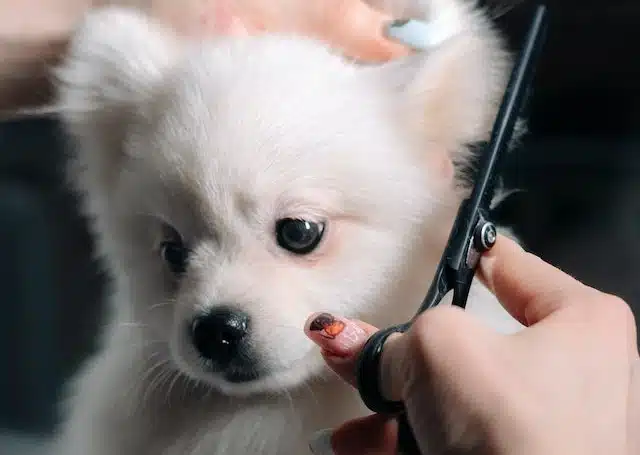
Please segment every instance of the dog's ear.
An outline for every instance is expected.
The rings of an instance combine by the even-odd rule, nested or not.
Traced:
[[[60,113],[64,126],[77,146],[72,163],[76,168],[70,175],[85,193],[104,193],[105,186],[119,166],[123,153],[123,144],[126,131],[146,101],[151,98],[179,55],[179,41],[171,32],[135,10],[115,7],[108,7],[89,12],[72,36],[66,56],[54,73],[57,89],[56,108]]]
[[[157,84],[163,77],[178,55],[178,41],[170,31],[137,11],[118,7],[107,7],[88,13],[73,35],[69,45],[67,54],[61,66],[54,71],[57,81],[59,109],[70,123],[91,121],[91,117],[109,111],[123,110],[139,104],[151,96]]]
[[[469,144],[488,139],[506,84],[510,60],[502,41],[484,16],[469,7],[460,6],[448,23],[451,29],[448,37],[430,48],[400,60],[386,64],[376,70],[383,83],[399,103],[393,102],[400,110],[398,117],[417,135],[427,141],[430,158],[448,162],[444,166],[452,175],[452,163],[464,161],[469,157]],[[432,1],[439,7],[455,7],[463,4],[458,0]],[[440,29],[442,35],[447,35],[448,31]],[[430,15],[439,13],[433,8]]]

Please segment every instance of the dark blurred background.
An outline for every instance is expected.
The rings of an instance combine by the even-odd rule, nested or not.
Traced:
[[[623,297],[640,312],[640,282],[636,262],[640,257],[640,179],[640,3],[636,0],[549,0],[551,24],[530,107],[530,132],[522,148],[509,156],[503,173],[508,186],[525,190],[504,204],[499,213],[501,220],[514,226],[529,249],[589,284]],[[92,256],[92,241],[83,219],[77,213],[76,200],[65,187],[62,173],[65,157],[64,141],[54,118],[40,118],[0,123],[0,328],[0,438],[0,454],[28,454],[37,448],[38,438],[48,436],[55,422],[55,404],[63,382],[94,347],[95,336],[100,327],[105,278]],[[526,3],[496,20],[507,34],[515,51],[519,47],[530,18]]]

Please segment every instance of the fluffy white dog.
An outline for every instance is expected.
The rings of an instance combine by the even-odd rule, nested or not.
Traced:
[[[506,83],[509,58],[488,20],[464,0],[413,0],[409,6],[396,1],[390,11],[411,13],[428,21],[445,13],[456,34],[432,50],[377,67],[352,63],[318,42],[295,36],[266,36],[187,42],[136,11],[112,7],[91,12],[73,37],[69,54],[58,73],[60,110],[75,147],[69,176],[80,193],[114,280],[111,319],[99,353],[86,365],[75,384],[69,415],[57,441],[58,455],[297,455],[309,453],[307,438],[317,429],[334,426],[365,411],[356,393],[327,371],[316,347],[303,334],[304,319],[317,310],[357,318],[382,327],[410,319],[424,296],[444,246],[459,202],[467,191],[454,170],[470,156],[468,144],[487,139]],[[518,326],[480,283],[475,283],[467,309],[501,331],[517,330]]]

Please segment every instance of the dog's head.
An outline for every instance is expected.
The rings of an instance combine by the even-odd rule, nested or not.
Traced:
[[[182,371],[231,395],[294,387],[323,367],[317,352],[302,332],[303,321],[318,310],[375,321],[375,315],[394,313],[391,291],[404,277],[409,259],[430,232],[447,232],[453,192],[453,161],[464,156],[464,145],[486,137],[503,83],[505,59],[495,38],[478,18],[467,12],[468,30],[433,52],[377,67],[358,66],[341,58],[319,43],[291,37],[268,36],[187,44],[136,13],[112,9],[92,13],[73,39],[68,59],[60,70],[60,106],[67,126],[79,147],[70,173],[94,221],[101,248],[116,276],[128,307],[120,309],[149,331],[149,337],[166,344],[168,358]],[[403,302],[413,308],[418,301]]]

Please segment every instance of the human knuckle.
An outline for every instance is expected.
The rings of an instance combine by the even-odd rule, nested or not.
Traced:
[[[575,295],[566,289],[562,288],[554,288],[548,290],[542,291],[535,295],[532,303],[539,304],[560,304],[571,303],[575,299]]]
[[[634,315],[629,304],[622,298],[618,296],[609,294],[602,294],[598,298],[594,298],[594,304],[600,313],[605,314],[615,321],[624,322],[634,321]]]

